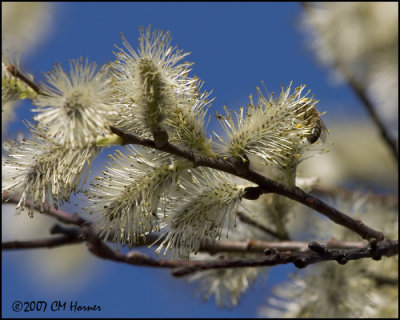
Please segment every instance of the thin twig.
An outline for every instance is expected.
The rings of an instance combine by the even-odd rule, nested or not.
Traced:
[[[257,228],[258,229],[273,237],[277,239],[284,240],[289,240],[288,234],[282,235],[271,229],[267,227],[262,225],[247,215],[240,211],[239,212],[238,210],[237,215],[242,222]]]
[[[86,239],[76,237],[66,236],[59,236],[57,237],[53,237],[41,239],[24,241],[10,241],[2,243],[2,249],[5,250],[27,249],[42,248],[52,248],[66,245],[70,245],[83,242]]]
[[[49,216],[51,216],[55,218],[61,222],[66,224],[70,224],[78,226],[82,226],[88,223],[85,219],[76,215],[71,214],[62,210],[56,209],[52,207],[51,208],[45,207],[44,213]],[[18,195],[6,192],[2,192],[2,202],[5,203],[15,203],[15,204],[19,203],[20,199]],[[25,203],[27,207],[31,207],[39,211],[41,206],[34,204],[30,200],[26,200]]]

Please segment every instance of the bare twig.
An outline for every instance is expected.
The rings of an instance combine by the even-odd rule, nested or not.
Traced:
[[[284,240],[289,240],[288,234],[282,235],[271,229],[258,223],[258,222],[247,215],[240,211],[239,212],[238,210],[237,215],[241,221],[258,229],[264,232],[277,239]]]
[[[86,220],[76,215],[74,215],[58,209],[45,207],[45,215],[51,216],[55,218],[61,222],[66,224],[70,224],[78,226],[81,226],[88,223]],[[15,203],[15,204],[19,203],[20,199],[18,195],[5,192],[2,192],[2,202],[5,203]],[[39,211],[40,207],[34,204],[29,200],[25,201],[26,206],[34,208]]]
[[[270,251],[267,257],[260,259],[226,259],[211,261],[198,262],[190,266],[185,266],[172,270],[172,275],[179,277],[188,275],[195,272],[213,269],[266,266],[271,266],[292,263],[299,268],[303,268],[307,266],[318,262],[335,260],[340,264],[344,264],[351,260],[357,260],[362,258],[371,257],[378,260],[383,256],[392,256],[398,254],[398,242],[396,241],[385,240],[377,244],[377,248],[373,251],[367,246],[363,248],[339,249],[324,249],[324,253],[320,254],[311,252],[290,252]]]
[[[308,242],[296,241],[264,241],[249,239],[243,242],[239,241],[225,240],[220,240],[213,244],[204,245],[199,250],[205,252],[212,254],[215,254],[223,252],[231,253],[235,252],[239,253],[254,252],[264,252],[269,249],[284,251],[296,251],[305,252],[309,251]],[[362,248],[369,243],[365,241],[359,242],[344,242],[331,239],[330,241],[320,243],[327,248],[343,249],[356,248]]]
[[[65,245],[70,245],[83,242],[85,240],[82,238],[66,236],[59,236],[57,237],[53,237],[42,239],[23,241],[11,241],[2,243],[2,249],[5,250],[27,249],[42,248],[50,248],[59,247]]]

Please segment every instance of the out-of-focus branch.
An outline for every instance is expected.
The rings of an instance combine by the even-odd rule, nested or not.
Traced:
[[[398,162],[398,141],[391,137],[387,129],[380,118],[376,112],[372,102],[367,95],[365,88],[361,87],[359,83],[355,79],[350,76],[343,74],[347,81],[350,87],[362,102],[369,115],[371,119],[378,129],[382,137],[386,144],[389,148],[392,154]],[[308,2],[300,2],[301,6],[307,14],[312,14],[312,5]]]
[[[317,185],[312,187],[312,192],[325,196],[329,196],[333,197],[339,195],[346,198],[351,198],[356,194],[360,194],[360,191],[356,191],[354,190],[337,187],[333,188],[326,187],[326,186]],[[384,204],[388,206],[398,206],[398,195],[392,194],[374,194],[367,192],[362,192],[361,195],[366,196],[369,201],[376,203],[380,203]]]
[[[372,103],[366,94],[365,90],[357,83],[358,82],[351,78],[347,79],[350,86],[354,92],[363,103],[365,108],[367,111],[371,119],[378,129],[383,139],[389,148],[392,154],[398,162],[398,142],[390,136],[389,132],[376,112],[374,107]]]
[[[390,277],[384,275],[380,275],[372,273],[368,273],[365,275],[369,278],[374,280],[377,286],[393,286],[398,287],[398,278]]]
[[[277,239],[284,240],[289,240],[289,238],[287,234],[283,235],[279,234],[275,231],[269,228],[258,223],[258,222],[247,215],[240,211],[239,212],[238,210],[237,215],[242,222],[252,226]]]

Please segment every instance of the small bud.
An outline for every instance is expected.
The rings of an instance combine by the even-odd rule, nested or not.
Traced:
[[[349,261],[348,258],[346,254],[344,254],[340,255],[337,259],[337,262],[342,265],[346,264]]]
[[[168,141],[168,133],[164,130],[160,130],[158,131],[153,131],[153,136],[156,147],[159,148],[165,145]]]
[[[263,192],[262,191],[260,187],[248,187],[244,189],[243,199],[253,200],[257,200]]]
[[[370,238],[369,241],[370,246],[369,249],[370,252],[374,252],[377,248],[377,239],[375,238]]]
[[[297,259],[293,262],[296,267],[300,269],[305,268],[307,266],[306,262],[304,258],[299,258]]]
[[[327,253],[326,248],[325,248],[320,244],[317,242],[313,241],[308,244],[308,248],[313,251],[317,253],[318,255],[322,256],[326,254]]]

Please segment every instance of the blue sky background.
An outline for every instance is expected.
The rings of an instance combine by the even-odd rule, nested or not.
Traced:
[[[214,103],[210,115],[225,105],[232,109],[248,105],[248,94],[255,94],[255,87],[263,80],[269,92],[279,92],[282,83],[286,86],[293,80],[293,88],[305,83],[320,101],[319,111],[328,111],[325,121],[329,127],[330,119],[357,114],[363,116],[365,112],[349,88],[345,85],[334,86],[329,82],[327,69],[319,67],[312,54],[307,48],[304,34],[296,27],[302,10],[299,3],[210,3],[85,3],[55,3],[55,20],[51,36],[31,55],[25,59],[22,54],[23,66],[39,80],[44,78],[41,73],[50,71],[54,63],[59,62],[68,70],[68,60],[83,56],[102,65],[114,59],[114,44],[121,46],[121,31],[134,48],[138,47],[139,26],[150,26],[171,31],[173,44],[186,51],[193,52],[187,59],[194,62],[192,75],[196,74],[205,82],[204,89],[213,90]],[[195,295],[197,284],[188,284],[181,279],[173,279],[167,270],[133,267],[89,257],[91,271],[87,274],[88,280],[80,288],[72,292],[59,285],[44,284],[35,274],[25,258],[26,252],[2,252],[2,302],[3,317],[256,317],[257,308],[265,301],[271,287],[284,279],[288,271],[294,269],[287,266],[272,268],[268,282],[261,279],[249,290],[236,308],[229,310],[216,308],[213,298],[204,303]],[[78,301],[82,305],[100,305],[103,311],[99,313],[52,313],[14,313],[10,306],[14,300],[25,301],[38,300]],[[17,109],[17,117],[8,130],[8,137],[14,137],[17,131],[26,131],[21,123],[21,119],[31,119],[30,107],[27,101]],[[211,119],[208,130],[216,128],[217,122]],[[67,281],[76,281],[72,274],[59,276],[68,277]],[[103,157],[98,159],[99,169],[104,162]]]

